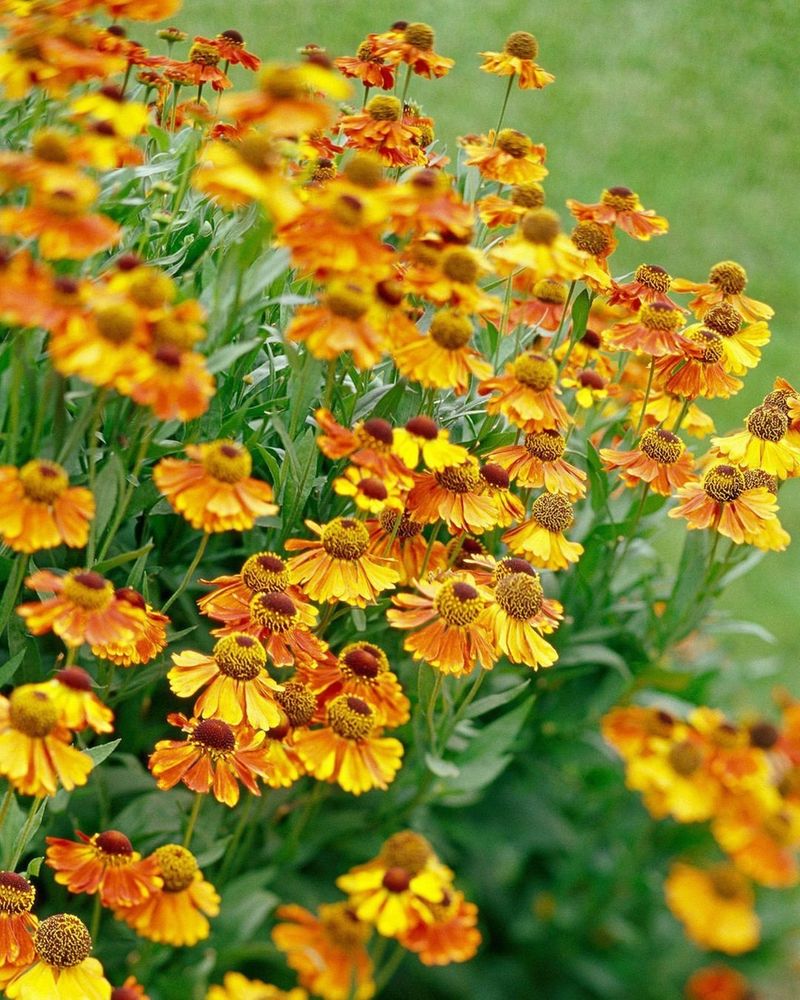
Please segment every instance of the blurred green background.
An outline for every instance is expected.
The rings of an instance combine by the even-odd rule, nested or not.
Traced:
[[[384,30],[396,19],[429,21],[437,31],[437,51],[456,59],[456,68],[440,82],[414,78],[410,94],[436,119],[438,135],[455,157],[454,137],[469,132],[485,131],[496,123],[506,82],[479,71],[479,50],[500,50],[509,31],[527,29],[540,38],[540,63],[556,76],[556,83],[540,93],[514,89],[505,121],[547,145],[550,174],[546,182],[550,205],[560,206],[568,196],[592,202],[604,187],[622,184],[637,190],[645,204],[670,218],[671,234],[645,245],[623,239],[615,260],[631,268],[643,260],[664,264],[673,274],[703,281],[710,266],[720,259],[736,258],[748,269],[750,294],[774,306],[773,340],[740,395],[713,410],[720,431],[732,430],[771,387],[775,374],[800,382],[793,345],[797,308],[800,165],[796,139],[797,52],[790,40],[800,38],[800,5],[791,0],[681,0],[668,4],[639,0],[534,4],[517,0],[372,2],[329,0],[290,4],[273,0],[242,0],[229,12],[219,0],[188,0],[175,22],[190,32],[211,35],[232,26],[243,32],[250,48],[264,58],[286,59],[309,41],[325,46],[332,56],[352,54],[367,32]],[[787,554],[771,554],[728,592],[723,603],[736,615],[755,619],[775,634],[790,671],[800,649],[794,601],[800,570],[796,547]],[[783,522],[793,536],[800,536],[800,502],[793,482],[782,492]],[[743,654],[763,657],[766,648],[753,649],[742,644]]]

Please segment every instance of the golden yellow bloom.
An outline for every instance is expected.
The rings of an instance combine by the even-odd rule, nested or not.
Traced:
[[[91,491],[83,487],[70,487],[66,469],[54,462],[43,459],[34,459],[19,469],[13,466],[0,466],[0,534],[6,545],[18,552],[30,553],[64,544],[78,549],[86,545],[89,525],[95,514],[95,502]]]
[[[35,891],[32,885],[24,876],[8,871],[0,871],[0,990],[22,970],[30,966],[36,959],[33,935],[39,920],[31,912],[35,899]]]
[[[730,865],[721,865],[705,870],[679,862],[672,866],[665,885],[667,903],[675,916],[681,921],[688,936],[700,947],[733,955],[750,951],[759,944],[760,922],[754,911],[754,895],[746,878]]]
[[[251,980],[237,972],[229,972],[225,974],[223,985],[211,985],[206,994],[205,1000],[308,1000],[308,995],[304,989],[295,988],[285,991],[276,987],[258,980]]]
[[[6,996],[12,1000],[110,1000],[111,986],[104,977],[100,961],[90,957],[93,944],[89,931],[79,918],[69,914],[58,914],[41,921],[33,935],[37,960],[30,968],[20,974],[6,986]]]
[[[503,539],[512,551],[521,554],[535,566],[550,569],[566,569],[571,562],[577,562],[583,551],[583,546],[576,542],[569,541],[563,534],[574,522],[574,514],[572,504],[564,494],[544,492],[532,504],[530,519],[504,533]]]
[[[483,71],[500,76],[516,76],[520,89],[542,89],[555,80],[554,76],[546,71],[535,62],[539,50],[538,41],[533,35],[525,31],[515,31],[508,36],[502,52],[481,52],[485,62],[480,67]]]

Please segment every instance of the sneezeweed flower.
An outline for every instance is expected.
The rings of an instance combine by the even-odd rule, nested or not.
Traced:
[[[387,620],[392,627],[409,631],[404,640],[404,648],[416,660],[422,660],[444,673],[461,676],[471,673],[477,662],[483,669],[491,669],[497,656],[481,618],[487,603],[475,585],[475,579],[468,573],[457,573],[440,582],[416,582],[418,594],[399,594],[391,598],[395,607],[386,611]]]
[[[314,412],[315,419],[322,432],[317,437],[317,445],[324,455],[332,460],[336,460],[347,457],[355,464],[372,470],[379,476],[401,471],[403,466],[398,464],[393,452],[394,444],[394,429],[385,419],[375,417],[356,423],[352,429],[346,428],[338,423],[329,410],[322,408]]]
[[[266,744],[269,755],[270,769],[265,778],[265,783],[272,788],[288,788],[302,776],[306,773],[304,766],[297,753],[294,746],[294,738],[292,728],[286,716],[282,713],[281,723],[266,732]]]
[[[523,571],[502,574],[496,581],[492,594],[492,600],[480,620],[480,624],[487,628],[490,632],[498,654],[504,655],[513,663],[522,663],[537,671],[541,667],[549,667],[558,659],[557,651],[540,635],[543,630],[552,631],[553,617],[560,614],[560,605],[553,601],[546,611],[539,575],[528,565]]]
[[[580,543],[569,541],[563,533],[574,523],[573,505],[565,494],[544,492],[536,499],[531,507],[530,518],[504,534],[503,539],[512,551],[522,555],[536,567],[556,570],[568,568],[569,564],[578,561],[584,549]]]
[[[491,460],[504,468],[512,481],[525,488],[544,488],[549,492],[560,492],[572,499],[582,498],[586,492],[587,477],[585,473],[565,460],[566,440],[558,430],[547,429],[528,433],[521,445],[509,445],[494,450],[490,455]]]
[[[711,440],[714,455],[744,469],[762,469],[767,473],[783,479],[800,475],[800,448],[788,437],[789,421],[782,409],[763,404],[751,410],[746,419],[744,430],[725,437],[716,437]]]
[[[482,493],[483,485],[477,461],[471,457],[459,465],[447,466],[436,472],[414,473],[414,485],[407,497],[407,507],[414,519],[424,524],[444,520],[451,532],[462,531],[479,534],[493,527],[497,522],[497,509],[492,497]]]
[[[345,77],[361,80],[365,88],[377,87],[384,90],[391,90],[394,85],[395,67],[386,63],[382,57],[375,54],[372,43],[368,37],[359,45],[355,56],[347,56],[334,59],[334,64]]]
[[[126,587],[115,590],[115,601],[118,605],[127,606],[140,613],[137,617],[136,628],[133,638],[126,642],[113,641],[92,645],[92,653],[97,657],[125,667],[148,663],[166,647],[166,626],[171,622],[167,616],[154,610],[139,592],[131,588]]]
[[[524,273],[517,281],[512,283],[517,291],[530,291],[530,296],[523,299],[514,299],[509,314],[512,326],[519,326],[535,327],[540,334],[543,330],[554,334],[562,324],[568,296],[568,286],[563,282],[548,278],[537,280],[532,283]]]
[[[730,303],[722,302],[708,310],[703,317],[703,325],[722,336],[724,351],[724,365],[733,375],[744,375],[748,370],[756,367],[761,359],[761,348],[769,342],[771,335],[769,328],[764,320],[744,326],[742,316]]]
[[[514,226],[525,213],[529,209],[542,207],[545,201],[544,188],[536,182],[530,182],[513,186],[508,199],[495,195],[488,195],[476,201],[476,207],[481,221],[485,223],[489,229]]]
[[[702,439],[714,431],[714,420],[695,404],[676,395],[655,389],[651,392],[646,404],[646,408],[642,422],[642,426],[647,429],[663,426],[675,428],[680,418],[680,429],[692,436]],[[638,424],[644,402],[644,392],[636,390],[630,403],[630,421]]]
[[[706,966],[694,973],[687,982],[685,988],[686,1000],[756,1000],[756,994],[752,991],[746,978],[739,972],[730,967],[722,965]]]
[[[307,520],[306,525],[319,537],[319,541],[296,539],[287,540],[285,547],[290,550],[305,550],[287,561],[291,582],[302,587],[311,599],[320,602],[341,601],[361,608],[374,602],[383,590],[393,589],[399,577],[398,572],[389,565],[389,561],[369,553],[369,532],[361,521],[339,517],[322,526]]]
[[[407,510],[400,511],[393,508],[384,508],[376,521],[366,521],[370,534],[370,553],[390,559],[400,575],[398,582],[401,586],[407,586],[422,575],[424,570],[434,572],[443,567],[444,545],[434,539],[430,545],[423,534],[423,524],[413,519]]]
[[[651,429],[644,432],[633,450],[601,449],[599,455],[606,469],[619,471],[625,485],[631,488],[645,482],[654,492],[664,496],[670,496],[694,477],[694,462],[691,454],[677,435],[664,429]]]
[[[467,448],[450,441],[449,430],[439,427],[433,419],[424,415],[420,415],[410,419],[403,427],[395,429],[393,437],[393,448],[396,455],[408,470],[416,469],[421,459],[424,465],[431,471],[441,471],[448,467],[459,465],[467,461],[468,457]]]
[[[618,394],[619,386],[610,385],[604,377],[594,370],[585,369],[576,372],[575,377],[567,376],[561,378],[561,385],[565,388],[575,389],[575,402],[583,409],[589,409],[603,402],[612,394]]]
[[[377,515],[385,508],[403,510],[403,502],[398,493],[399,485],[396,478],[378,478],[370,470],[353,465],[344,470],[344,474],[332,480],[334,492],[341,496],[350,497],[358,509]]]
[[[374,994],[373,965],[366,948],[371,932],[371,926],[358,918],[347,902],[320,904],[316,915],[297,905],[285,905],[278,908],[277,916],[280,921],[273,929],[272,938],[276,947],[286,954],[287,965],[298,973],[300,983],[315,994],[329,1000],[369,1000]]]
[[[495,504],[496,518],[496,527],[506,527],[514,521],[523,519],[525,515],[525,508],[521,501],[509,490],[510,481],[509,474],[498,464],[491,462],[486,462],[480,469],[480,479],[479,492],[491,497]]]
[[[316,780],[339,784],[343,790],[357,796],[376,788],[386,790],[400,768],[404,747],[396,738],[380,736],[377,712],[364,700],[351,695],[340,695],[327,705],[327,727],[320,729],[299,731],[295,735],[294,746],[305,768]]]
[[[497,297],[487,294],[479,284],[479,279],[490,272],[491,268],[482,252],[470,246],[450,245],[442,238],[431,234],[426,235],[410,244],[406,251],[408,261],[403,273],[404,286],[411,292],[439,306],[447,306],[459,313],[473,313],[486,322],[499,323],[503,305]]]
[[[659,264],[643,263],[636,268],[632,281],[621,283],[614,281],[607,299],[610,305],[623,305],[633,311],[639,310],[643,303],[659,302],[673,308],[676,304],[666,295],[671,288],[672,276]]]
[[[635,239],[647,241],[653,236],[666,234],[669,227],[667,220],[649,209],[644,209],[638,195],[626,187],[616,186],[602,191],[600,202],[592,204],[585,204],[573,199],[567,199],[567,205],[572,214],[580,221],[592,221],[611,226],[615,226]]]
[[[569,425],[569,417],[566,410],[557,397],[561,392],[557,386],[558,368],[552,359],[535,352],[527,352],[520,355],[507,365],[503,374],[492,377],[482,382],[478,390],[480,395],[493,394],[486,404],[487,413],[502,413],[509,421],[527,432],[546,430],[561,430]]]
[[[134,976],[128,976],[122,986],[112,989],[110,1000],[150,1000],[143,987],[138,982]]]
[[[490,131],[487,136],[479,135],[465,136],[460,142],[469,158],[465,165],[477,167],[484,180],[516,185],[536,183],[550,173],[545,166],[546,148],[540,144],[536,144],[524,133],[514,129],[506,128],[497,133]]]
[[[643,303],[636,318],[618,323],[605,331],[606,343],[611,350],[634,351],[656,357],[679,354],[684,344],[680,331],[684,324],[683,312],[675,306],[661,301]]]
[[[771,319],[774,313],[771,307],[745,295],[744,290],[747,284],[747,275],[745,270],[738,262],[727,260],[716,263],[710,270],[707,283],[698,283],[678,278],[672,280],[672,290],[681,293],[691,293],[695,295],[689,306],[701,320],[709,310],[720,303],[726,303],[734,307],[744,320],[753,323]]]
[[[365,701],[375,710],[378,724],[393,728],[403,725],[409,720],[410,704],[396,675],[392,671],[386,654],[381,648],[370,642],[359,641],[346,645],[339,653],[335,660],[325,665],[321,664],[311,671],[303,671],[303,680],[318,696],[319,703],[324,706],[333,698],[343,694],[352,695]]]
[[[502,52],[484,52],[480,53],[484,60],[480,70],[499,76],[515,76],[520,89],[542,89],[555,80],[554,76],[546,71],[535,62],[539,49],[538,41],[533,35],[525,31],[515,31],[507,37]]]
[[[159,889],[162,883],[155,861],[151,858],[144,859],[133,847],[127,836],[116,830],[108,830],[90,837],[77,830],[79,841],[47,836],[46,864],[55,871],[55,880],[73,893],[99,894],[102,905],[113,908],[130,906],[142,902]]]
[[[167,718],[168,722],[181,728],[188,735],[184,741],[167,740],[159,741],[149,759],[148,766],[160,789],[170,789],[180,782],[196,793],[205,794],[212,792],[217,800],[232,808],[239,802],[239,781],[255,796],[261,795],[256,779],[265,777],[270,769],[268,751],[264,744],[264,735],[244,726],[235,728],[215,718],[190,719],[179,713],[171,713]]]
[[[304,989],[294,988],[285,991],[259,980],[251,980],[237,972],[229,972],[224,975],[223,985],[211,985],[206,994],[205,1000],[308,1000],[308,995]]]
[[[108,84],[96,91],[91,91],[78,97],[70,103],[69,108],[72,117],[84,128],[90,127],[91,122],[110,123],[115,134],[123,138],[131,138],[141,133],[150,118],[147,105],[136,101],[126,101],[121,90],[113,85]]]
[[[474,903],[467,901],[462,892],[445,890],[443,901],[439,903],[431,903],[429,907],[434,919],[430,923],[418,918],[409,929],[398,937],[402,946],[416,954],[422,963],[429,966],[438,966],[467,961],[475,955],[482,939],[477,924],[478,910]]]
[[[626,783],[629,788],[642,793],[645,806],[655,819],[670,816],[683,823],[702,822],[712,817],[719,803],[722,790],[710,769],[710,754],[707,746],[693,729],[681,725],[676,727],[668,740],[653,741],[648,748],[649,752],[629,759],[626,774]]]
[[[400,373],[428,388],[451,388],[456,395],[462,395],[468,391],[471,376],[483,380],[492,374],[492,368],[469,343],[473,335],[473,325],[468,316],[450,309],[443,309],[434,314],[427,336],[414,335],[392,348],[392,355]]]
[[[435,34],[430,25],[422,22],[405,23],[401,28],[381,34],[369,36],[375,54],[382,57],[392,64],[406,63],[413,73],[429,78],[439,78],[447,74],[454,64],[454,60],[437,54],[434,50]]]
[[[175,947],[190,946],[208,937],[210,931],[209,916],[216,916],[219,911],[220,898],[213,886],[204,879],[193,853],[178,844],[168,844],[156,849],[151,856],[156,862],[158,874],[163,881],[163,887],[139,904],[114,909],[115,915],[142,936],[150,940]]]
[[[718,464],[710,468],[701,482],[690,482],[677,491],[679,504],[667,513],[669,517],[687,519],[689,530],[710,528],[729,538],[737,544],[746,543],[760,534],[765,524],[776,519],[777,506],[772,495],[762,486],[747,487],[743,473],[732,465]]]
[[[710,399],[717,398],[727,398],[740,390],[743,384],[740,380],[727,373],[722,363],[724,356],[724,340],[716,333],[708,328],[696,326],[688,328],[682,332],[678,353],[665,355],[657,358],[654,369],[655,375],[664,390],[690,399],[700,396]]]
[[[405,166],[425,163],[426,159],[421,143],[422,133],[420,128],[410,123],[403,114],[403,107],[399,99],[391,95],[375,95],[367,104],[363,112],[342,116],[339,120],[339,126],[346,137],[348,146],[372,152],[380,158],[382,162],[390,166]]]
[[[7,777],[12,786],[21,794],[37,796],[54,796],[60,786],[69,791],[86,783],[93,765],[91,758],[71,745],[71,732],[59,722],[59,711],[56,703],[39,686],[28,684],[14,689],[8,699],[0,695],[0,774]]]
[[[672,866],[665,885],[667,905],[681,922],[687,935],[701,948],[715,950],[734,955],[750,951],[758,945],[760,934],[760,922],[754,911],[754,895],[748,880],[731,865],[722,864],[706,870],[679,862]]]
[[[101,647],[111,644],[129,642],[139,635],[144,621],[143,612],[126,601],[117,599],[112,583],[93,570],[72,569],[63,577],[49,571],[37,571],[26,580],[27,586],[40,592],[52,592],[55,596],[40,601],[19,605],[16,609],[33,635],[41,635],[53,630],[69,647],[76,647],[85,643]]]
[[[191,461],[163,458],[153,470],[153,480],[160,491],[166,496],[172,507],[194,527],[209,534],[230,530],[244,531],[252,528],[257,518],[275,515],[279,508],[272,502],[273,493],[270,485],[251,477],[252,459],[246,448],[231,440],[222,440],[199,445],[188,445],[185,450]]]
[[[31,912],[35,899],[35,891],[32,885],[24,876],[9,871],[0,871],[0,964],[0,989],[21,970],[29,966],[35,961],[36,955],[33,936],[38,920]]]
[[[102,964],[90,955],[93,945],[89,931],[80,919],[70,914],[61,913],[50,917],[40,922],[34,934],[35,961],[32,966],[18,975],[4,989],[9,1000],[42,1000],[46,997],[59,1000],[110,1000],[111,986],[104,977]]]
[[[233,632],[219,639],[210,655],[189,650],[172,654],[173,666],[167,676],[172,691],[180,697],[189,697],[204,689],[195,702],[194,711],[199,717],[219,720],[233,726],[238,726],[243,723],[253,728],[266,730],[280,723],[282,717],[274,698],[279,686],[266,672],[266,652],[259,640],[245,633]]]
[[[66,469],[54,462],[43,459],[33,459],[19,469],[13,466],[0,466],[0,534],[4,543],[17,552],[31,553],[63,544],[76,549],[86,545],[90,523],[95,514],[95,500],[90,490],[84,487],[70,487]]]
[[[93,690],[94,682],[88,671],[76,666],[71,666],[60,670],[48,681],[38,685],[57,706],[60,723],[72,731],[81,731],[89,727],[98,733],[109,733],[113,731],[114,712],[97,697]]]
[[[758,884],[773,888],[783,888],[796,885],[800,877],[798,868],[797,849],[800,844],[800,815],[796,809],[779,800],[777,805],[765,803],[766,796],[761,788],[755,788],[751,794],[738,794],[726,797],[714,817],[711,829],[718,844],[739,870]]]

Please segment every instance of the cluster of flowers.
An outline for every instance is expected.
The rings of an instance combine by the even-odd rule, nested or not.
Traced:
[[[702,947],[734,955],[753,950],[759,943],[760,923],[754,910],[755,896],[752,884],[773,888],[793,886],[800,881],[798,854],[800,847],[800,704],[785,698],[781,723],[777,726],[762,720],[748,726],[731,723],[720,711],[704,707],[693,710],[685,721],[661,709],[636,706],[616,708],[603,719],[603,735],[625,760],[627,786],[641,793],[647,810],[657,819],[670,817],[681,823],[708,822],[716,843],[729,860],[704,868],[684,862],[675,862],[666,881],[667,903],[692,940]]]

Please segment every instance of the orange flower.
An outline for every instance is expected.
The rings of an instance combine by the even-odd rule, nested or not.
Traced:
[[[679,331],[684,325],[683,311],[676,306],[660,301],[644,303],[633,320],[618,323],[605,331],[606,342],[610,350],[635,351],[657,357],[678,354],[683,346],[683,339]]]
[[[546,150],[544,145],[534,144],[528,136],[518,130],[506,128],[497,133],[492,130],[487,136],[475,135],[465,136],[460,142],[469,158],[466,162],[466,166],[476,166],[484,179],[505,184],[530,184],[544,178],[549,172],[544,165]]]
[[[131,397],[138,404],[151,407],[155,415],[161,420],[191,420],[205,413],[216,389],[213,376],[206,370],[204,357],[197,352],[181,349],[173,344],[163,343],[147,354],[138,370],[132,374],[120,390]]]
[[[721,965],[716,965],[703,968],[694,973],[687,982],[685,990],[687,1000],[755,1000],[755,995],[751,990],[748,982],[744,976],[737,971],[729,967]]]
[[[419,918],[399,939],[403,947],[417,954],[422,963],[429,966],[438,966],[467,961],[474,956],[481,942],[481,932],[476,928],[478,911],[475,905],[465,899],[463,893],[446,891],[442,903],[431,903],[430,909],[434,919],[431,924]]]
[[[212,885],[204,879],[193,854],[185,848],[176,844],[168,844],[156,849],[150,857],[156,862],[157,873],[163,881],[163,887],[137,905],[115,908],[115,915],[142,936],[150,940],[176,947],[193,945],[209,936],[210,930],[208,916],[216,916],[219,911],[220,898]]]
[[[693,478],[693,458],[677,435],[663,429],[649,429],[642,434],[636,449],[625,451],[610,449],[601,449],[599,455],[605,467],[610,470],[618,468],[627,487],[635,487],[644,481],[654,492],[668,497]]]
[[[657,264],[643,263],[636,268],[633,280],[625,283],[612,282],[612,288],[607,300],[609,305],[622,305],[634,311],[638,311],[644,303],[652,303],[659,302],[672,308],[676,308],[676,304],[665,294],[670,290],[673,279],[666,269]]]
[[[115,641],[92,646],[92,654],[98,657],[126,667],[150,662],[166,645],[166,626],[171,622],[167,616],[154,610],[135,589],[126,587],[115,590],[115,600],[118,605],[126,606],[139,612],[134,637],[126,642]]]
[[[56,872],[55,880],[73,893],[99,894],[102,905],[113,908],[130,906],[142,902],[159,889],[162,884],[155,861],[151,858],[143,860],[140,854],[134,851],[130,840],[119,831],[109,830],[89,837],[77,830],[80,842],[54,837],[47,837],[46,864]]]
[[[721,397],[726,398],[738,392],[743,384],[740,380],[726,373],[722,363],[724,356],[724,340],[712,330],[697,325],[685,329],[681,336],[680,353],[664,355],[656,360],[654,372],[666,392],[693,399],[699,396],[710,399]]]
[[[322,526],[306,519],[306,525],[319,537],[319,541],[295,539],[288,540],[285,547],[290,550],[306,550],[287,561],[291,582],[303,587],[311,599],[320,602],[342,601],[360,608],[375,602],[382,590],[393,589],[400,574],[384,559],[369,554],[369,532],[362,522],[349,518],[339,517]]]
[[[443,519],[452,532],[460,530],[478,534],[495,526],[497,522],[497,509],[492,497],[480,493],[482,482],[477,461],[471,457],[459,465],[447,466],[439,471],[414,474],[414,485],[407,498],[407,507],[414,519],[425,525]]]
[[[556,385],[558,370],[553,360],[540,354],[526,352],[507,365],[504,374],[487,379],[481,383],[478,391],[480,395],[497,394],[487,401],[486,408],[489,414],[503,413],[509,421],[527,432],[546,430],[559,430],[569,425],[569,417],[563,405],[556,397],[561,392]]]
[[[683,923],[686,934],[701,948],[717,950],[732,955],[744,953],[757,947],[760,935],[760,922],[753,910],[754,898],[752,890],[746,879],[731,866],[725,864],[706,870],[678,862],[672,866],[665,885],[667,904],[677,918]]]
[[[88,537],[88,527],[95,514],[95,502],[92,493],[84,487],[70,487],[66,470],[57,463],[42,459],[34,459],[18,469],[13,466],[0,466],[0,533],[5,544],[15,551],[30,553],[64,544],[76,548],[85,547]]]
[[[481,483],[479,487],[479,492],[490,497],[494,501],[496,510],[496,526],[505,527],[517,520],[521,520],[525,515],[525,508],[521,501],[509,490],[510,480],[509,474],[499,464],[488,462],[480,467]]]
[[[447,74],[454,64],[454,60],[440,55],[434,51],[435,33],[428,24],[420,22],[411,22],[383,34],[368,36],[375,54],[394,64],[402,62],[408,65],[415,74],[429,78],[434,77],[439,78]]]
[[[204,1000],[308,1000],[308,994],[302,988],[295,988],[285,991],[259,980],[251,980],[237,972],[229,972],[225,974],[222,986],[214,985],[210,986]]]
[[[706,414],[694,403],[689,403],[688,410],[683,407],[688,401],[674,394],[653,390],[649,396],[642,427],[649,428],[664,426],[673,427],[677,424],[680,414],[684,413],[680,425],[681,429],[694,437],[703,438],[714,431],[714,423],[711,417]],[[644,400],[644,391],[638,390],[633,393],[630,411],[630,422],[638,422]]]
[[[645,210],[637,194],[626,187],[616,186],[603,191],[599,203],[585,204],[573,199],[567,199],[567,207],[579,221],[594,221],[605,225],[616,226],[633,238],[648,241],[652,236],[665,234],[669,227],[668,221],[651,210]]]
[[[33,937],[38,921],[31,912],[35,899],[35,890],[29,881],[21,875],[6,871],[0,871],[0,990],[20,971],[31,965],[36,959]]]
[[[473,326],[469,317],[450,309],[444,309],[434,313],[427,337],[414,335],[393,347],[391,352],[400,373],[428,388],[451,388],[456,395],[462,395],[468,391],[471,376],[484,380],[492,374],[492,367],[468,344],[473,335]]]
[[[403,114],[403,108],[399,99],[390,95],[376,95],[367,104],[363,112],[344,116],[339,119],[339,127],[346,137],[348,146],[373,152],[386,164],[392,166],[405,166],[413,164],[423,164],[427,161],[421,145],[422,129],[408,123]]]
[[[110,1000],[151,1000],[145,993],[143,987],[139,984],[134,976],[128,976],[123,985],[112,990]]]
[[[506,469],[511,479],[523,487],[545,488],[549,492],[560,492],[572,499],[581,499],[586,493],[586,474],[563,459],[566,448],[566,439],[556,429],[547,429],[527,434],[522,445],[508,445],[495,450],[490,454],[491,460]]]
[[[38,685],[56,705],[59,713],[60,724],[73,731],[80,731],[90,727],[97,733],[108,733],[113,731],[113,722],[114,714],[94,693],[92,689],[94,683],[89,673],[80,667],[72,666],[58,671],[48,682]]]
[[[372,43],[368,37],[359,46],[355,57],[348,56],[334,59],[334,64],[344,76],[361,80],[365,88],[378,87],[384,90],[391,90],[394,85],[395,66],[387,65],[382,57],[375,54]]]
[[[374,367],[381,358],[385,348],[383,331],[376,321],[374,299],[364,286],[354,279],[332,281],[327,289],[323,300],[317,305],[300,306],[286,331],[286,338],[291,341],[304,343],[315,357],[325,360],[336,360],[341,354],[349,352],[358,368],[363,371]]]
[[[329,702],[327,709],[327,728],[301,731],[295,734],[295,745],[297,752],[307,771],[319,781],[339,784],[345,791],[358,795],[376,788],[386,790],[401,766],[404,746],[396,739],[377,735],[378,718],[375,710],[362,699],[349,695],[342,695]]]
[[[774,311],[766,304],[750,298],[743,293],[747,283],[747,275],[745,270],[738,262],[728,260],[717,263],[710,270],[707,283],[697,283],[678,278],[672,281],[672,290],[681,293],[685,292],[695,294],[695,298],[690,303],[690,307],[701,320],[711,308],[721,303],[727,303],[733,306],[745,320],[754,323],[772,318]]]
[[[534,669],[551,666],[558,658],[557,652],[541,635],[542,630],[552,632],[554,616],[561,617],[561,606],[556,602],[550,602],[550,606],[545,610],[543,593],[538,574],[530,567],[519,571],[502,573],[496,581],[492,594],[493,599],[481,617],[479,625],[490,631],[498,654],[504,655],[513,663],[522,663]]]
[[[144,618],[140,609],[123,600],[117,599],[112,583],[92,570],[72,569],[63,577],[49,571],[37,571],[26,580],[27,587],[42,592],[52,592],[55,596],[41,601],[20,605],[16,609],[33,635],[40,635],[53,630],[69,647],[77,647],[85,642],[93,646],[128,643],[140,634]]]
[[[542,89],[556,78],[535,63],[539,51],[538,40],[531,34],[524,31],[515,31],[508,36],[502,52],[481,52],[485,62],[480,67],[483,71],[500,76],[516,76],[520,89]]]
[[[22,971],[5,987],[5,996],[11,1000],[42,1000],[46,997],[55,1000],[110,1000],[111,986],[104,977],[102,965],[97,959],[89,957],[93,944],[89,931],[79,918],[69,914],[56,914],[39,923],[34,933],[35,963]]]
[[[324,94],[342,101],[350,92],[350,86],[332,71],[323,60],[316,59],[299,65],[265,64],[258,75],[258,90],[226,97],[220,107],[224,117],[233,120],[239,125],[258,123],[277,136],[296,136],[326,129],[331,123],[334,116],[333,109],[324,99]]]
[[[356,423],[352,430],[339,425],[328,409],[318,409],[313,416],[323,433],[317,436],[317,445],[324,455],[334,461],[348,456],[354,464],[368,468],[381,477],[402,470],[402,464],[398,465],[393,453],[394,433],[392,426],[381,418],[371,418],[365,421]]]
[[[193,527],[211,533],[233,530],[243,531],[252,528],[257,518],[275,515],[279,508],[272,503],[273,495],[270,485],[250,477],[253,462],[250,454],[243,446],[227,439],[199,445],[188,445],[185,449],[191,460],[187,462],[172,458],[163,458],[153,470],[153,480],[175,510],[187,519]]]
[[[157,743],[149,759],[148,766],[160,789],[170,789],[180,782],[196,793],[207,794],[211,790],[217,800],[232,808],[236,805],[239,799],[238,780],[255,796],[261,795],[256,779],[267,775],[270,768],[264,734],[256,732],[244,726],[234,729],[226,723],[214,718],[190,719],[179,713],[171,713],[167,718],[170,723],[181,727],[188,737],[185,741],[164,740]]]
[[[392,627],[413,630],[404,640],[404,647],[417,660],[422,660],[446,674],[467,675],[473,670],[477,662],[485,669],[491,669],[497,659],[486,629],[479,619],[487,604],[474,585],[474,579],[469,573],[457,573],[438,583],[416,583],[420,596],[412,594],[400,594],[391,598],[396,607],[387,611],[387,619]]]
[[[504,533],[503,540],[513,552],[520,553],[536,567],[551,569],[566,569],[571,562],[577,562],[583,551],[583,546],[576,542],[569,541],[562,533],[574,523],[574,514],[572,504],[564,494],[544,492],[532,504],[530,519]]]
[[[24,795],[43,796],[54,796],[60,786],[69,791],[86,783],[93,766],[91,758],[71,745],[71,732],[59,722],[59,712],[56,704],[39,686],[30,684],[19,687],[12,691],[9,699],[0,696],[0,774],[8,778],[15,790]]]
[[[645,806],[654,818],[663,818],[670,815],[682,823],[701,822],[712,817],[720,801],[722,789],[719,782],[711,772],[711,754],[702,737],[690,727],[679,723],[670,733],[668,739],[651,740],[646,752],[629,760],[626,777],[628,787],[642,793]]]
[[[255,729],[268,729],[281,723],[281,714],[274,698],[279,686],[269,676],[265,669],[266,653],[262,644],[252,636],[242,633],[234,632],[219,639],[210,656],[190,650],[172,654],[173,666],[167,676],[172,691],[180,697],[191,697],[201,688],[205,689],[195,703],[194,712],[203,718],[213,718],[234,726],[244,723]]]
[[[739,870],[759,884],[772,888],[781,888],[796,885],[800,877],[796,852],[800,842],[800,815],[796,808],[782,808],[782,803],[772,808],[764,803],[764,794],[758,791],[753,794],[740,794],[726,798],[714,817],[712,827],[714,837]]]
[[[393,186],[390,207],[393,229],[399,233],[410,232],[418,237],[428,234],[447,234],[459,239],[468,240],[471,234],[474,218],[472,207],[462,201],[451,176],[443,170],[426,167],[409,171],[400,183]]]
[[[679,505],[668,512],[668,516],[674,518],[681,517],[687,519],[689,530],[710,528],[729,538],[737,544],[749,543],[761,533],[765,524],[776,519],[777,504],[764,486],[747,489],[744,475],[732,465],[714,465],[706,474],[702,482],[691,482],[678,490]]]
[[[266,731],[266,744],[269,755],[270,770],[267,774],[264,782],[272,788],[288,788],[307,772],[295,749],[292,728],[286,716],[282,714],[281,722],[275,727]]]
[[[370,926],[358,918],[347,902],[323,904],[317,909],[318,916],[295,904],[278,907],[277,916],[283,922],[276,925],[271,934],[276,947],[286,954],[287,964],[298,973],[300,983],[315,994],[329,1000],[369,1000],[374,994],[373,965],[365,946],[371,934]]]
[[[568,294],[568,286],[560,281],[549,278],[540,279],[531,283],[528,276],[523,273],[516,282],[511,282],[515,287],[522,290],[530,289],[532,297],[525,299],[514,299],[509,315],[512,328],[518,326],[536,327],[539,332],[546,331],[554,333],[562,326]]]

